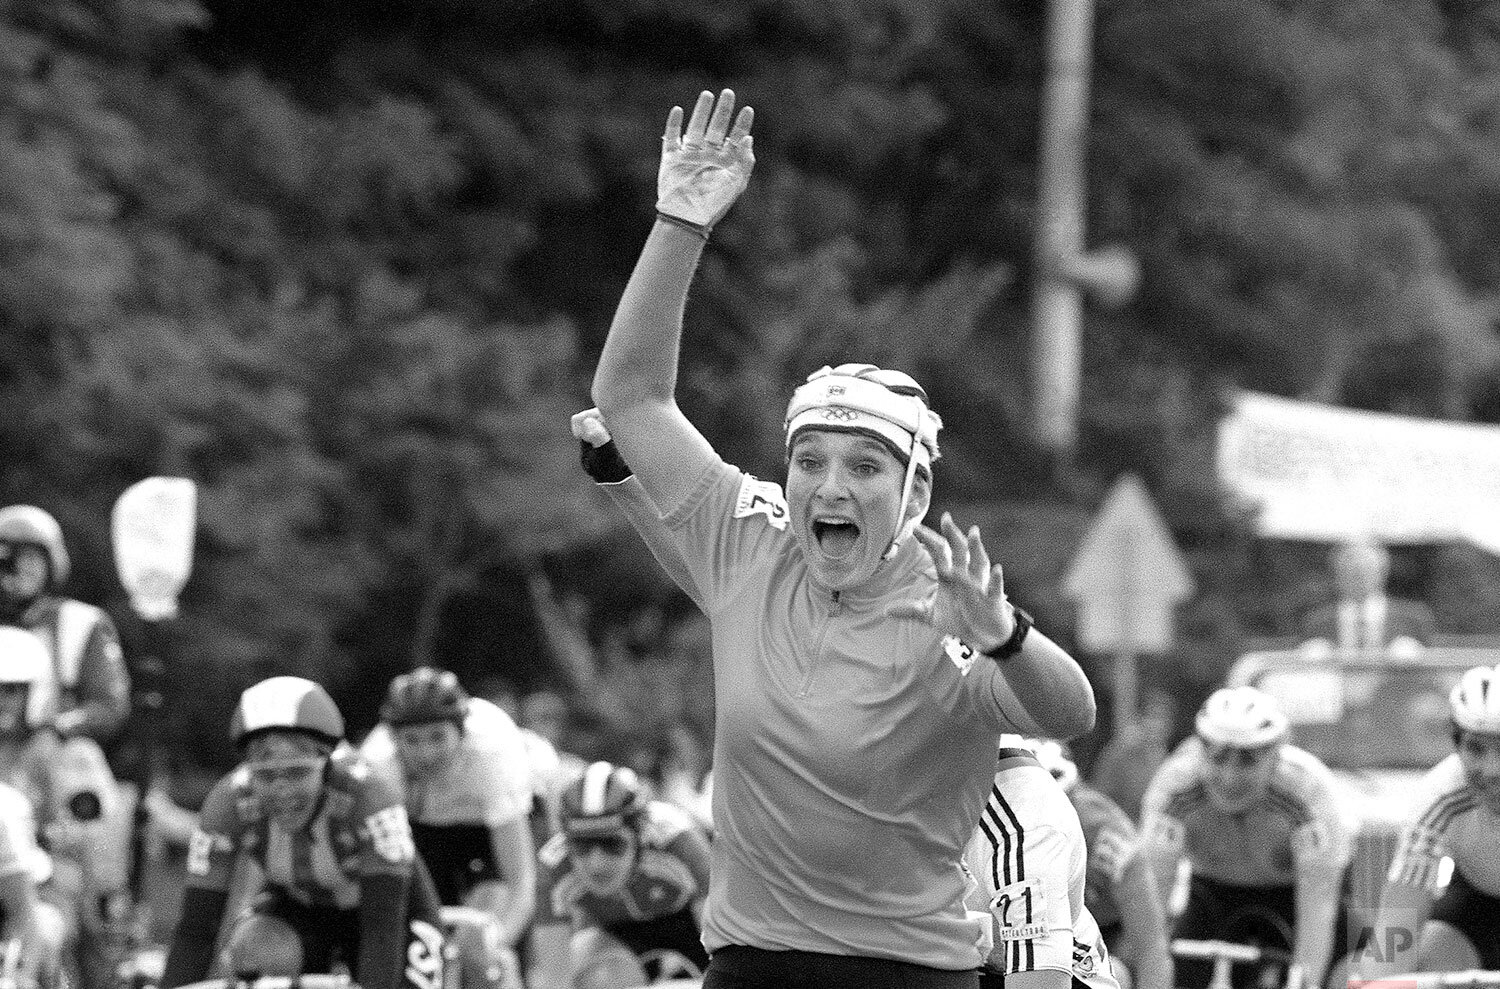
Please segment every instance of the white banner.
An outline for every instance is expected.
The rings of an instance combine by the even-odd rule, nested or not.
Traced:
[[[1326,541],[1364,535],[1391,543],[1469,541],[1500,554],[1500,427],[1436,421],[1340,408],[1241,391],[1233,397],[1233,412],[1219,425],[1218,476],[1233,494],[1258,508],[1257,530],[1265,536]]]

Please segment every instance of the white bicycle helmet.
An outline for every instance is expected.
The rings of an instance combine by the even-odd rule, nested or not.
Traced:
[[[51,662],[46,648],[37,636],[23,629],[11,626],[0,626],[0,683],[36,685],[51,675]]]
[[[907,467],[897,518],[904,517],[917,473],[923,470],[930,478],[932,465],[940,455],[936,436],[942,427],[941,418],[930,409],[926,391],[908,374],[867,364],[847,363],[836,367],[823,366],[793,392],[785,417],[785,450],[790,453],[796,434],[807,428],[870,434],[888,446]],[[901,528],[886,555],[891,556],[921,520],[915,517]]]
[[[1032,750],[1041,766],[1048,771],[1064,790],[1069,790],[1078,782],[1079,772],[1066,743],[1050,739],[1028,739],[1027,744]]]
[[[60,525],[50,513],[38,507],[30,505],[11,505],[0,508],[0,541],[39,546],[45,553],[50,565],[50,583],[55,586],[67,580],[70,572],[70,562]]]
[[[1500,733],[1500,664],[1494,667],[1479,666],[1465,672],[1450,693],[1450,705],[1452,717],[1456,725],[1463,730],[1484,733]]]
[[[245,690],[242,694],[231,721],[231,738],[242,751],[253,737],[269,730],[289,730],[304,733],[325,743],[331,748],[344,738],[345,722],[336,704],[322,686],[308,679],[292,676],[276,676],[262,681]]]
[[[1217,690],[1205,702],[1196,717],[1196,729],[1199,736],[1212,744],[1242,748],[1257,748],[1281,741],[1287,734],[1289,721],[1274,697],[1254,687],[1242,686]]]

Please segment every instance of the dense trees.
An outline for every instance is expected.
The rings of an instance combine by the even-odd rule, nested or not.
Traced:
[[[1124,313],[1089,313],[1080,482],[1058,488],[1025,438],[1028,284],[1043,3],[897,0],[834,3],[472,0],[70,0],[10,4],[0,16],[0,494],[56,510],[83,562],[75,591],[120,605],[108,565],[106,521],[111,498],[145,473],[182,473],[203,485],[200,557],[178,640],[178,661],[203,691],[202,743],[235,689],[274,668],[328,677],[361,721],[390,672],[424,658],[537,683],[549,675],[525,577],[539,568],[593,599],[599,623],[644,600],[669,601],[657,577],[625,582],[601,570],[650,568],[577,471],[565,419],[584,403],[592,359],[649,219],[656,138],[666,108],[706,86],[732,85],[757,107],[757,174],[750,193],[717,234],[694,291],[682,401],[725,454],[764,474],[780,470],[776,409],[793,383],[820,363],[858,356],[901,365],[929,382],[947,424],[942,494],[954,504],[1031,503],[1017,517],[1057,538],[992,537],[1042,557],[1017,566],[1044,581],[1059,570],[1080,516],[1122,468],[1145,475],[1204,575],[1186,649],[1218,654],[1235,627],[1274,632],[1314,578],[1297,553],[1271,567],[1217,502],[1210,465],[1213,419],[1228,383],[1443,418],[1499,420],[1495,335],[1500,126],[1494,112],[1500,26],[1481,4],[1116,0],[1100,2],[1090,178],[1091,236],[1131,244],[1146,265],[1142,296]],[[1474,588],[1487,569],[1466,556],[1427,559],[1432,587]],[[615,677],[635,705],[652,692]],[[1066,638],[1066,607],[1044,616]]]

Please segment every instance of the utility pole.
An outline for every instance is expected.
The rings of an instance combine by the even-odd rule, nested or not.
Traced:
[[[1085,251],[1085,184],[1094,16],[1094,0],[1052,0],[1049,12],[1046,68],[1043,89],[1037,213],[1033,260],[1034,276],[1032,367],[1035,441],[1066,463],[1076,447],[1082,357],[1081,326],[1084,291],[1105,305],[1122,305],[1133,296],[1139,281],[1139,265],[1133,254],[1123,247],[1108,247],[1092,253]]]

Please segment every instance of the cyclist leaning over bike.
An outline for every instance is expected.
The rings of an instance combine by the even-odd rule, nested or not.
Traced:
[[[991,789],[974,835],[965,851],[964,864],[975,886],[967,898],[970,909],[989,911],[994,944],[980,972],[980,989],[1120,989],[1108,950],[1084,898],[1088,854],[1079,818],[1062,789],[1021,736],[1005,735],[1001,740]]]
[[[1421,781],[1415,813],[1408,819],[1383,889],[1373,935],[1363,954],[1353,958],[1351,979],[1380,977],[1400,972],[1480,969],[1500,969],[1500,667],[1481,666],[1468,670],[1449,694],[1455,752],[1434,766]],[[1447,857],[1453,866],[1446,887],[1441,886],[1441,863]]]
[[[1140,833],[1132,820],[1115,801],[1084,783],[1066,743],[1043,739],[1033,745],[1037,760],[1057,780],[1078,815],[1087,851],[1085,903],[1098,925],[1123,986],[1128,981],[1139,989],[1173,986],[1173,968],[1164,906],[1151,865],[1142,851]]]
[[[219,781],[207,797],[188,850],[186,890],[181,915],[169,949],[162,985],[167,989],[205,978],[212,960],[216,936],[226,908],[236,857],[243,851],[258,864],[265,880],[250,909],[235,925],[226,953],[235,974],[291,975],[329,971],[341,961],[364,989],[441,989],[443,972],[443,943],[435,891],[416,854],[405,808],[389,782],[343,741],[346,726],[340,712],[323,687],[300,677],[280,676],[260,682],[242,693],[230,730],[244,762]]]
[[[431,875],[443,906],[473,908],[456,916],[453,932],[462,960],[465,986],[514,985],[518,963],[513,950],[529,925],[536,900],[535,848],[528,819],[533,794],[525,744],[511,718],[492,703],[469,696],[452,672],[423,666],[393,678],[380,713],[381,723],[361,745],[361,751],[399,783],[411,821],[416,847]]]
[[[710,851],[706,837],[683,810],[652,798],[633,770],[597,761],[562,792],[558,805],[562,831],[540,853],[549,891],[538,926],[555,931],[564,923],[570,927],[573,986],[577,989],[612,989],[647,982],[647,978],[667,975],[684,959],[700,972],[709,962],[700,935],[701,912],[708,885]]]
[[[1255,939],[1292,952],[1287,986],[1319,984],[1346,937],[1341,916],[1341,882],[1352,852],[1352,828],[1338,807],[1332,773],[1318,758],[1287,742],[1288,720],[1273,697],[1251,686],[1216,690],[1197,713],[1195,736],[1184,741],[1153,777],[1142,805],[1142,827],[1146,852],[1154,866],[1161,895],[1170,896],[1180,860],[1185,856],[1192,869],[1187,903],[1173,930],[1176,937],[1199,939]],[[1200,986],[1208,982],[1208,963],[1182,960],[1177,967],[1179,986]]]
[[[127,881],[126,856],[128,821],[104,753],[94,739],[82,736],[64,740],[49,726],[36,727],[31,719],[34,693],[50,677],[50,661],[46,649],[34,634],[18,628],[0,625],[0,780],[17,789],[30,804],[42,840],[51,854],[49,875],[39,892],[63,923],[58,937],[73,957],[74,968],[87,986],[103,987],[111,980],[115,964],[108,931],[113,906],[123,896]]]

